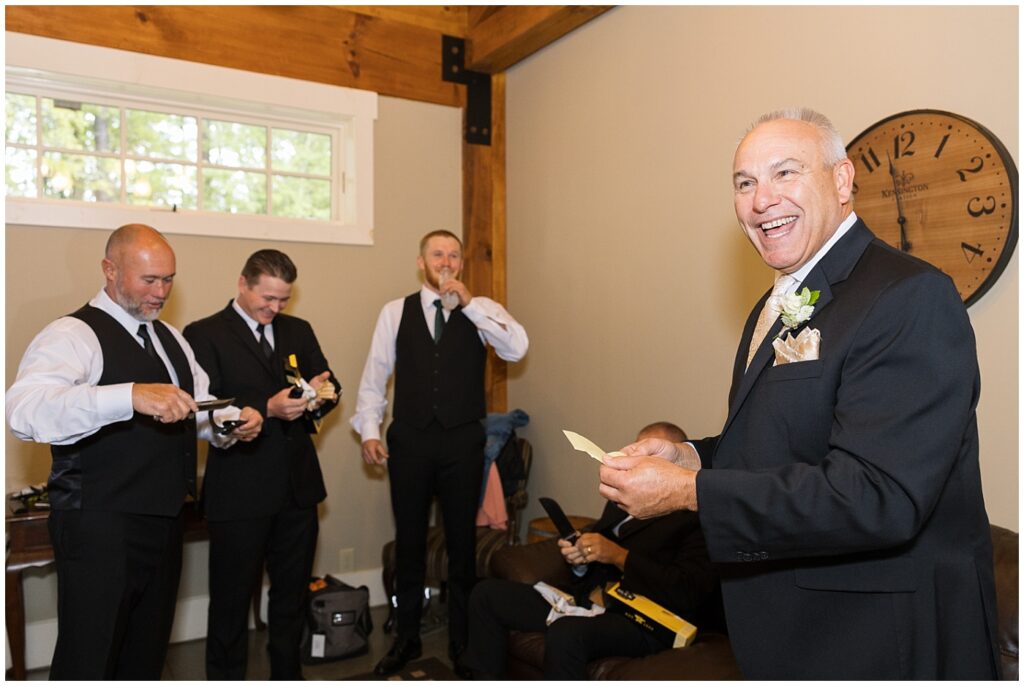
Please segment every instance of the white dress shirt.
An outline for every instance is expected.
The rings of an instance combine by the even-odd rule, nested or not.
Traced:
[[[790,275],[796,280],[785,293],[787,295],[795,292],[800,289],[802,283],[810,272],[816,265],[827,253],[852,227],[857,220],[856,212],[851,212],[849,216],[842,222],[832,236],[822,246],[811,259],[800,268]]]
[[[380,438],[380,428],[387,405],[387,383],[395,367],[397,335],[403,312],[405,298],[400,298],[389,302],[384,306],[378,318],[357,396],[356,411],[349,424],[360,434],[363,441]],[[509,362],[519,361],[527,353],[529,342],[525,329],[498,303],[486,297],[474,296],[462,312],[476,327],[482,343],[493,346],[498,357]],[[435,314],[434,301],[441,296],[424,285],[419,293],[422,309],[429,332],[433,337]],[[445,322],[452,312],[444,310]]]
[[[239,315],[251,330],[256,340],[259,341],[260,335],[257,329],[259,322],[248,315],[239,304],[236,298],[232,303],[232,307]],[[273,327],[273,321],[270,324],[264,325],[264,336],[270,345],[272,349],[276,349]]]
[[[131,419],[134,413],[132,402],[132,383],[97,386],[103,372],[103,353],[97,336],[89,325],[75,317],[65,316],[50,323],[31,342],[21,361],[15,382],[6,392],[6,417],[13,435],[21,440],[58,445],[72,444],[99,431],[103,426]],[[147,325],[155,351],[163,361],[174,383],[178,384],[177,375],[151,323],[138,321],[117,304],[101,289],[89,304],[111,315],[144,349],[144,344],[137,334],[140,323]],[[198,401],[211,399],[208,376],[196,361],[191,347],[174,327],[167,325],[187,358],[193,376],[194,398]],[[235,440],[214,434],[205,411],[196,416],[199,436],[220,445],[231,443]],[[217,413],[218,420],[238,417],[238,408],[226,408]]]

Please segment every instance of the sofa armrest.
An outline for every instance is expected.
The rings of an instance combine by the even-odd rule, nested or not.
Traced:
[[[534,585],[539,581],[563,587],[571,582],[571,569],[564,561],[555,539],[516,546],[507,546],[495,552],[491,560],[490,572],[493,577]]]
[[[997,637],[1002,663],[1002,679],[1018,681],[1019,642],[1018,621],[1019,607],[1018,584],[1019,580],[1018,551],[1018,533],[992,524],[990,528],[992,537],[998,620]]]

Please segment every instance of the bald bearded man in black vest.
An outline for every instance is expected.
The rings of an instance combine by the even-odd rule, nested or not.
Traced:
[[[223,445],[255,439],[262,426],[262,415],[252,407],[218,409],[217,420],[240,418],[245,422],[226,435],[215,434],[207,412],[197,413],[197,401],[210,399],[208,378],[180,333],[157,318],[171,292],[176,269],[175,254],[164,236],[149,226],[131,223],[111,233],[101,265],[106,284],[86,306],[49,324],[31,343],[22,360],[16,380],[6,395],[7,421],[18,439],[51,444],[52,468],[48,483],[51,509],[49,528],[58,573],[58,637],[49,677],[55,680],[160,679],[174,616],[182,553],[182,510],[187,495],[195,496],[197,435]]]

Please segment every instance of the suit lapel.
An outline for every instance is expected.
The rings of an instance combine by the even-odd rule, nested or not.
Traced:
[[[618,507],[615,503],[607,502],[600,518],[590,527],[593,532],[600,532],[612,529],[616,525],[628,516],[628,512]]]
[[[636,534],[662,519],[662,517],[656,517],[647,519],[640,519],[634,518],[622,524],[619,530],[618,539],[621,541]]]
[[[819,290],[819,296],[810,319],[792,332],[795,336],[803,327],[812,326],[814,319],[834,300],[831,285],[846,279],[870,242],[875,238],[859,218],[854,225],[814,267],[800,286],[801,291],[806,286],[810,291]],[[738,366],[734,370],[733,390],[730,394],[729,413],[722,434],[726,432],[746,398],[769,363],[774,357],[774,349],[771,342],[784,326],[779,318],[770,329],[745,372]],[[741,342],[737,365],[741,365],[746,359],[740,360],[744,351],[748,350],[753,329],[752,325]],[[761,299],[758,314],[766,298]]]

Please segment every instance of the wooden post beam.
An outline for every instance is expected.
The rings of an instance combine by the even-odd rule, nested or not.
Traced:
[[[486,146],[463,142],[463,206],[464,280],[471,293],[489,297],[503,304],[507,302],[506,261],[506,179],[505,73],[491,75],[491,144]],[[488,409],[492,412],[507,412],[507,365],[489,349],[486,379]]]

